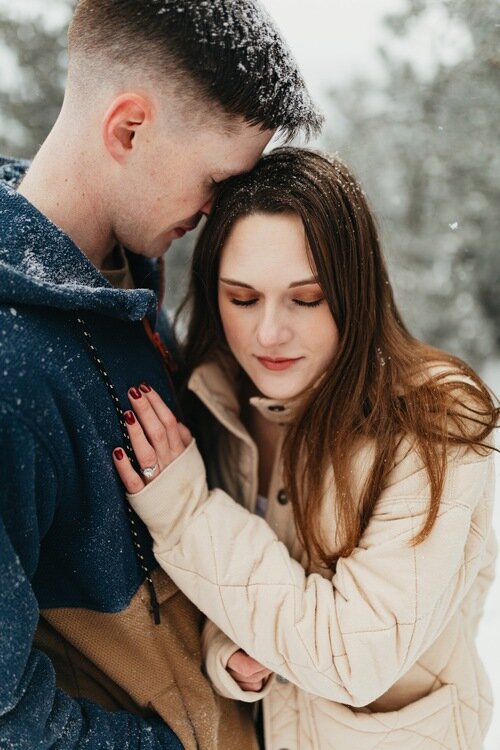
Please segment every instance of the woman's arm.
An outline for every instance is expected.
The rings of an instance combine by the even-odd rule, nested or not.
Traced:
[[[427,516],[428,498],[426,473],[410,451],[393,472],[391,484],[383,493],[359,545],[349,557],[340,559],[332,582],[315,573],[308,576],[262,519],[248,512],[220,490],[208,491],[202,461],[193,442],[155,481],[129,500],[149,527],[159,563],[188,597],[242,649],[267,667],[306,690],[332,700],[355,706],[365,706],[380,696],[406,672],[439,635],[455,613],[483,563],[487,537],[490,528],[493,478],[493,458],[463,450],[450,457],[446,484],[436,524],[426,540],[414,548],[409,543]]]

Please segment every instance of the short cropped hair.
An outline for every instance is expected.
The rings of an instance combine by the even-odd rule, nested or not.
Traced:
[[[308,138],[320,131],[322,119],[311,100],[300,72],[286,44],[265,10],[254,0],[79,0],[69,31],[69,56],[78,56],[79,67],[82,61],[108,60],[126,69],[141,67],[156,77],[165,76],[187,87],[188,94],[202,102],[217,105],[229,116],[242,117],[249,125],[260,125],[263,129],[276,129],[289,140],[302,131]]]

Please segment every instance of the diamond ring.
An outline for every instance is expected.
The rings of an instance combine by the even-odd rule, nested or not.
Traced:
[[[158,469],[158,463],[157,463],[152,467],[147,467],[143,469],[141,469],[141,474],[147,479],[151,479],[155,474]]]

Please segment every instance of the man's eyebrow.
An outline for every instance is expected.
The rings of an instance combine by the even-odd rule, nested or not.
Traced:
[[[243,282],[231,279],[221,277],[220,280],[222,283],[243,288],[248,289],[255,291],[255,288],[250,285]],[[320,283],[316,277],[311,278],[291,283],[288,288],[290,289],[302,286],[317,284]]]

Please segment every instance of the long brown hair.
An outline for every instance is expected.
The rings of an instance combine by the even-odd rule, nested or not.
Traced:
[[[283,449],[285,483],[293,506],[297,531],[311,561],[333,568],[339,556],[348,556],[357,545],[394,463],[402,438],[409,438],[429,476],[430,500],[426,521],[412,542],[418,544],[429,534],[435,521],[442,492],[450,444],[469,446],[479,452],[490,449],[485,442],[500,414],[485,384],[469,366],[455,357],[419,342],[406,328],[396,306],[381,249],[376,225],[364,194],[356,179],[341,160],[303,149],[281,148],[262,159],[251,173],[225,183],[194,251],[190,289],[186,302],[191,312],[184,352],[188,375],[202,362],[227,349],[218,308],[218,275],[221,252],[232,227],[239,217],[254,213],[289,213],[298,215],[304,224],[310,260],[339,331],[339,348],[320,383],[305,396],[301,410],[288,430]],[[335,500],[338,534],[335,553],[323,537],[320,522],[327,473],[333,468],[336,489]],[[360,497],[355,497],[349,475],[356,449],[368,439],[374,447],[371,470]]]

